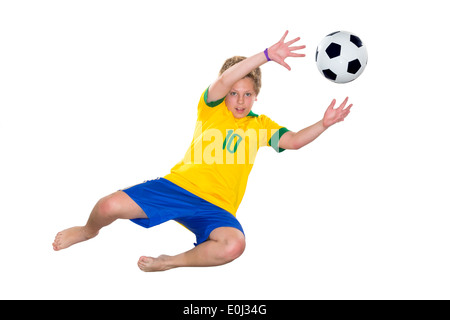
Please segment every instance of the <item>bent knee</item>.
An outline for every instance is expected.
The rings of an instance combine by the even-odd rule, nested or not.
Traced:
[[[224,259],[228,261],[232,261],[236,259],[242,255],[245,249],[246,244],[245,242],[245,238],[243,237],[233,237],[235,238],[226,239],[224,242],[224,248],[223,255]]]
[[[101,199],[97,202],[96,207],[98,211],[99,212],[97,213],[106,218],[115,218],[117,215],[120,209],[120,204],[116,200],[114,196],[114,194],[112,194]]]

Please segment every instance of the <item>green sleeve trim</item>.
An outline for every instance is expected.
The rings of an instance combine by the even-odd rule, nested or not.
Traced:
[[[283,127],[278,130],[278,131],[274,133],[268,143],[273,149],[279,153],[280,153],[286,150],[287,149],[279,148],[279,142],[282,136],[291,130],[286,129],[288,128]]]
[[[259,115],[254,113],[253,113],[251,110],[247,116],[254,117],[259,117]]]
[[[221,104],[225,99],[225,97],[219,100],[211,102],[208,103],[207,101],[208,97],[209,87],[208,87],[205,92],[204,95],[204,100],[205,104],[209,107],[215,107]]]

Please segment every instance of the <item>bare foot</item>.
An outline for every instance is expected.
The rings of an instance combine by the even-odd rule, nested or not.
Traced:
[[[53,243],[53,250],[58,251],[67,248],[77,243],[88,240],[96,236],[99,233],[94,234],[90,234],[86,232],[85,227],[73,227],[62,231],[57,234]]]
[[[171,268],[168,264],[168,260],[170,257],[166,255],[162,255],[157,258],[147,257],[143,256],[139,259],[138,264],[138,266],[142,271],[147,272],[163,271],[171,269]]]

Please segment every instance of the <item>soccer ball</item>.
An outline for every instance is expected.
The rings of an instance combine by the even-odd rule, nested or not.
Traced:
[[[319,44],[316,51],[316,63],[319,70],[327,79],[336,83],[346,83],[354,80],[361,75],[366,66],[368,58],[366,47],[358,36],[345,31],[337,31],[326,36]]]

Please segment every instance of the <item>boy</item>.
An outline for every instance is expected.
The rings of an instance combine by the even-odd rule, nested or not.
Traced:
[[[227,60],[222,68],[218,79],[202,94],[198,107],[198,118],[193,140],[183,160],[175,166],[167,176],[150,181],[119,191],[99,200],[95,206],[85,226],[70,228],[58,233],[52,247],[57,251],[94,237],[98,234],[101,228],[108,225],[117,219],[129,219],[142,226],[148,228],[172,219],[182,224],[196,235],[197,243],[193,249],[175,256],[141,257],[138,262],[139,268],[144,271],[162,271],[178,267],[199,266],[216,266],[231,262],[242,254],[245,248],[245,238],[243,228],[235,217],[237,209],[243,197],[248,177],[259,146],[272,146],[278,153],[288,149],[298,149],[313,141],[329,127],[345,118],[350,112],[351,105],[345,108],[348,98],[338,108],[334,110],[335,100],[330,104],[322,120],[311,126],[295,133],[277,124],[264,115],[259,116],[251,111],[261,86],[261,72],[259,67],[269,61],[273,61],[290,70],[290,66],[284,61],[288,57],[302,57],[306,55],[292,52],[304,49],[306,46],[292,46],[300,37],[285,43],[287,30],[281,40],[266,50],[248,58],[236,57]]]

